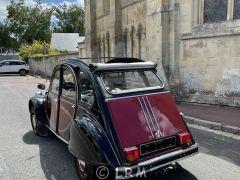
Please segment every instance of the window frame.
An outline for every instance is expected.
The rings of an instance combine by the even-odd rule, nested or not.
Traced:
[[[114,71],[110,71],[104,72],[99,75],[100,79],[100,83],[101,83],[105,91],[111,95],[119,95],[133,93],[137,93],[146,91],[157,90],[161,90],[165,88],[165,84],[164,83],[154,70],[150,69],[141,69],[144,71],[151,71],[157,78],[162,84],[162,86],[156,87],[158,86],[154,87],[142,88],[141,90],[139,87],[139,90],[127,90],[123,92],[115,93],[113,93],[108,90],[107,89],[103,80],[103,77],[102,77],[104,73],[109,73],[114,72],[112,73],[121,72],[126,72],[139,71],[139,69],[133,69],[129,70],[124,70]]]
[[[206,21],[205,16],[205,8],[206,2],[205,1],[207,0],[204,0],[203,7],[203,21],[204,25],[206,23],[211,23],[224,22],[228,20],[229,13],[228,15],[229,9],[229,5],[230,1],[228,0],[223,0],[226,1],[226,12],[223,13],[226,13],[226,19],[222,20],[212,21]],[[217,2],[216,0],[214,1]]]
[[[236,20],[238,19],[234,19],[234,1],[236,0],[227,0],[227,19],[225,21],[211,22],[204,22],[204,6],[205,0],[199,0],[195,1],[195,0],[192,2],[197,4],[194,4],[198,6],[198,12],[194,12],[197,13],[193,16],[195,16],[197,21],[198,21],[198,24],[205,24],[218,23],[225,22],[231,20]]]
[[[66,65],[64,65],[61,67],[62,75],[62,76],[60,84],[61,93],[60,95],[65,101],[69,102],[69,100],[72,101],[77,101],[74,103],[77,103],[78,99],[78,84],[77,79],[75,73],[70,66]],[[74,98],[63,95],[63,87],[64,75],[64,71],[70,71],[70,72],[72,75],[74,80],[75,88],[75,96]]]
[[[78,102],[83,105],[85,105],[94,109],[97,110],[94,106],[97,102],[97,98],[96,95],[93,85],[93,83],[92,79],[88,73],[84,70],[80,68],[78,71],[79,87],[79,97]],[[82,72],[88,80],[91,85],[92,83],[92,88],[94,96],[94,103],[92,104],[90,104],[84,101],[82,101],[82,92],[81,94],[82,90],[81,76],[80,72]]]
[[[57,66],[54,70],[53,75],[52,73],[51,81],[49,86],[48,93],[50,93],[50,92],[56,95],[59,95],[60,95],[61,91],[61,80],[62,70],[61,66]],[[59,71],[60,75],[59,80],[59,90],[58,94],[56,94],[56,93],[52,91],[52,87],[54,78],[57,71]]]
[[[233,3],[232,11],[233,11],[232,15],[232,19],[235,20],[240,20],[240,16],[239,18],[235,18],[235,6],[236,8],[235,3],[236,0],[231,0],[233,1],[232,5]]]
[[[10,66],[10,61],[4,61],[6,62],[1,62],[2,66]],[[7,65],[7,63],[8,63],[8,64]]]

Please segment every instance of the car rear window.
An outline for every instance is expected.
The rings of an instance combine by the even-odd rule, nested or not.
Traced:
[[[107,91],[113,94],[118,94],[122,93],[140,91],[154,89],[159,88],[163,88],[163,83],[157,76],[154,72],[146,70],[145,71],[141,70],[132,70],[134,71],[130,71],[110,72],[106,72],[101,75],[101,78],[105,87]]]

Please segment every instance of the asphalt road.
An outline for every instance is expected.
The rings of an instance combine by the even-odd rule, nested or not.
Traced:
[[[76,174],[72,157],[68,151],[67,146],[59,140],[53,136],[45,138],[34,136],[31,130],[28,109],[28,99],[33,95],[36,90],[36,84],[45,81],[35,78],[29,76],[25,77],[13,76],[0,76],[0,179],[28,180],[33,179],[70,180],[78,178]],[[187,179],[192,180],[196,179],[209,180],[221,179],[230,180],[240,180],[240,137],[232,137],[196,128],[190,128],[196,140],[200,145],[200,153],[197,155],[180,162],[181,166],[176,171],[171,170],[163,172],[148,179],[154,179],[158,180],[165,179]]]

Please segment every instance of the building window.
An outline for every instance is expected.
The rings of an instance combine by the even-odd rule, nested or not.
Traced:
[[[234,13],[233,18],[236,19],[240,19],[240,0],[234,0]]]
[[[216,22],[223,21],[227,20],[228,6],[228,0],[204,0],[204,23]]]
[[[110,1],[108,0],[103,0],[103,14],[109,14],[110,12]]]

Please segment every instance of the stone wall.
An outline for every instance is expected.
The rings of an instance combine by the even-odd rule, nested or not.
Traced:
[[[204,38],[193,38],[183,39],[183,57],[180,62],[181,82],[181,94],[180,99],[187,101],[203,103],[240,106],[240,36],[229,36],[219,35],[219,36]]]
[[[50,78],[52,74],[54,68],[60,61],[68,59],[74,59],[78,58],[79,54],[77,53],[73,53],[69,54],[55,55],[44,58],[39,58],[31,59],[29,60],[30,74],[37,76],[40,76],[44,78]]]
[[[79,59],[80,58],[87,58],[86,51],[85,42],[81,42],[83,43],[78,43]]]
[[[7,60],[19,60],[19,56],[17,55],[0,55],[0,61]]]

